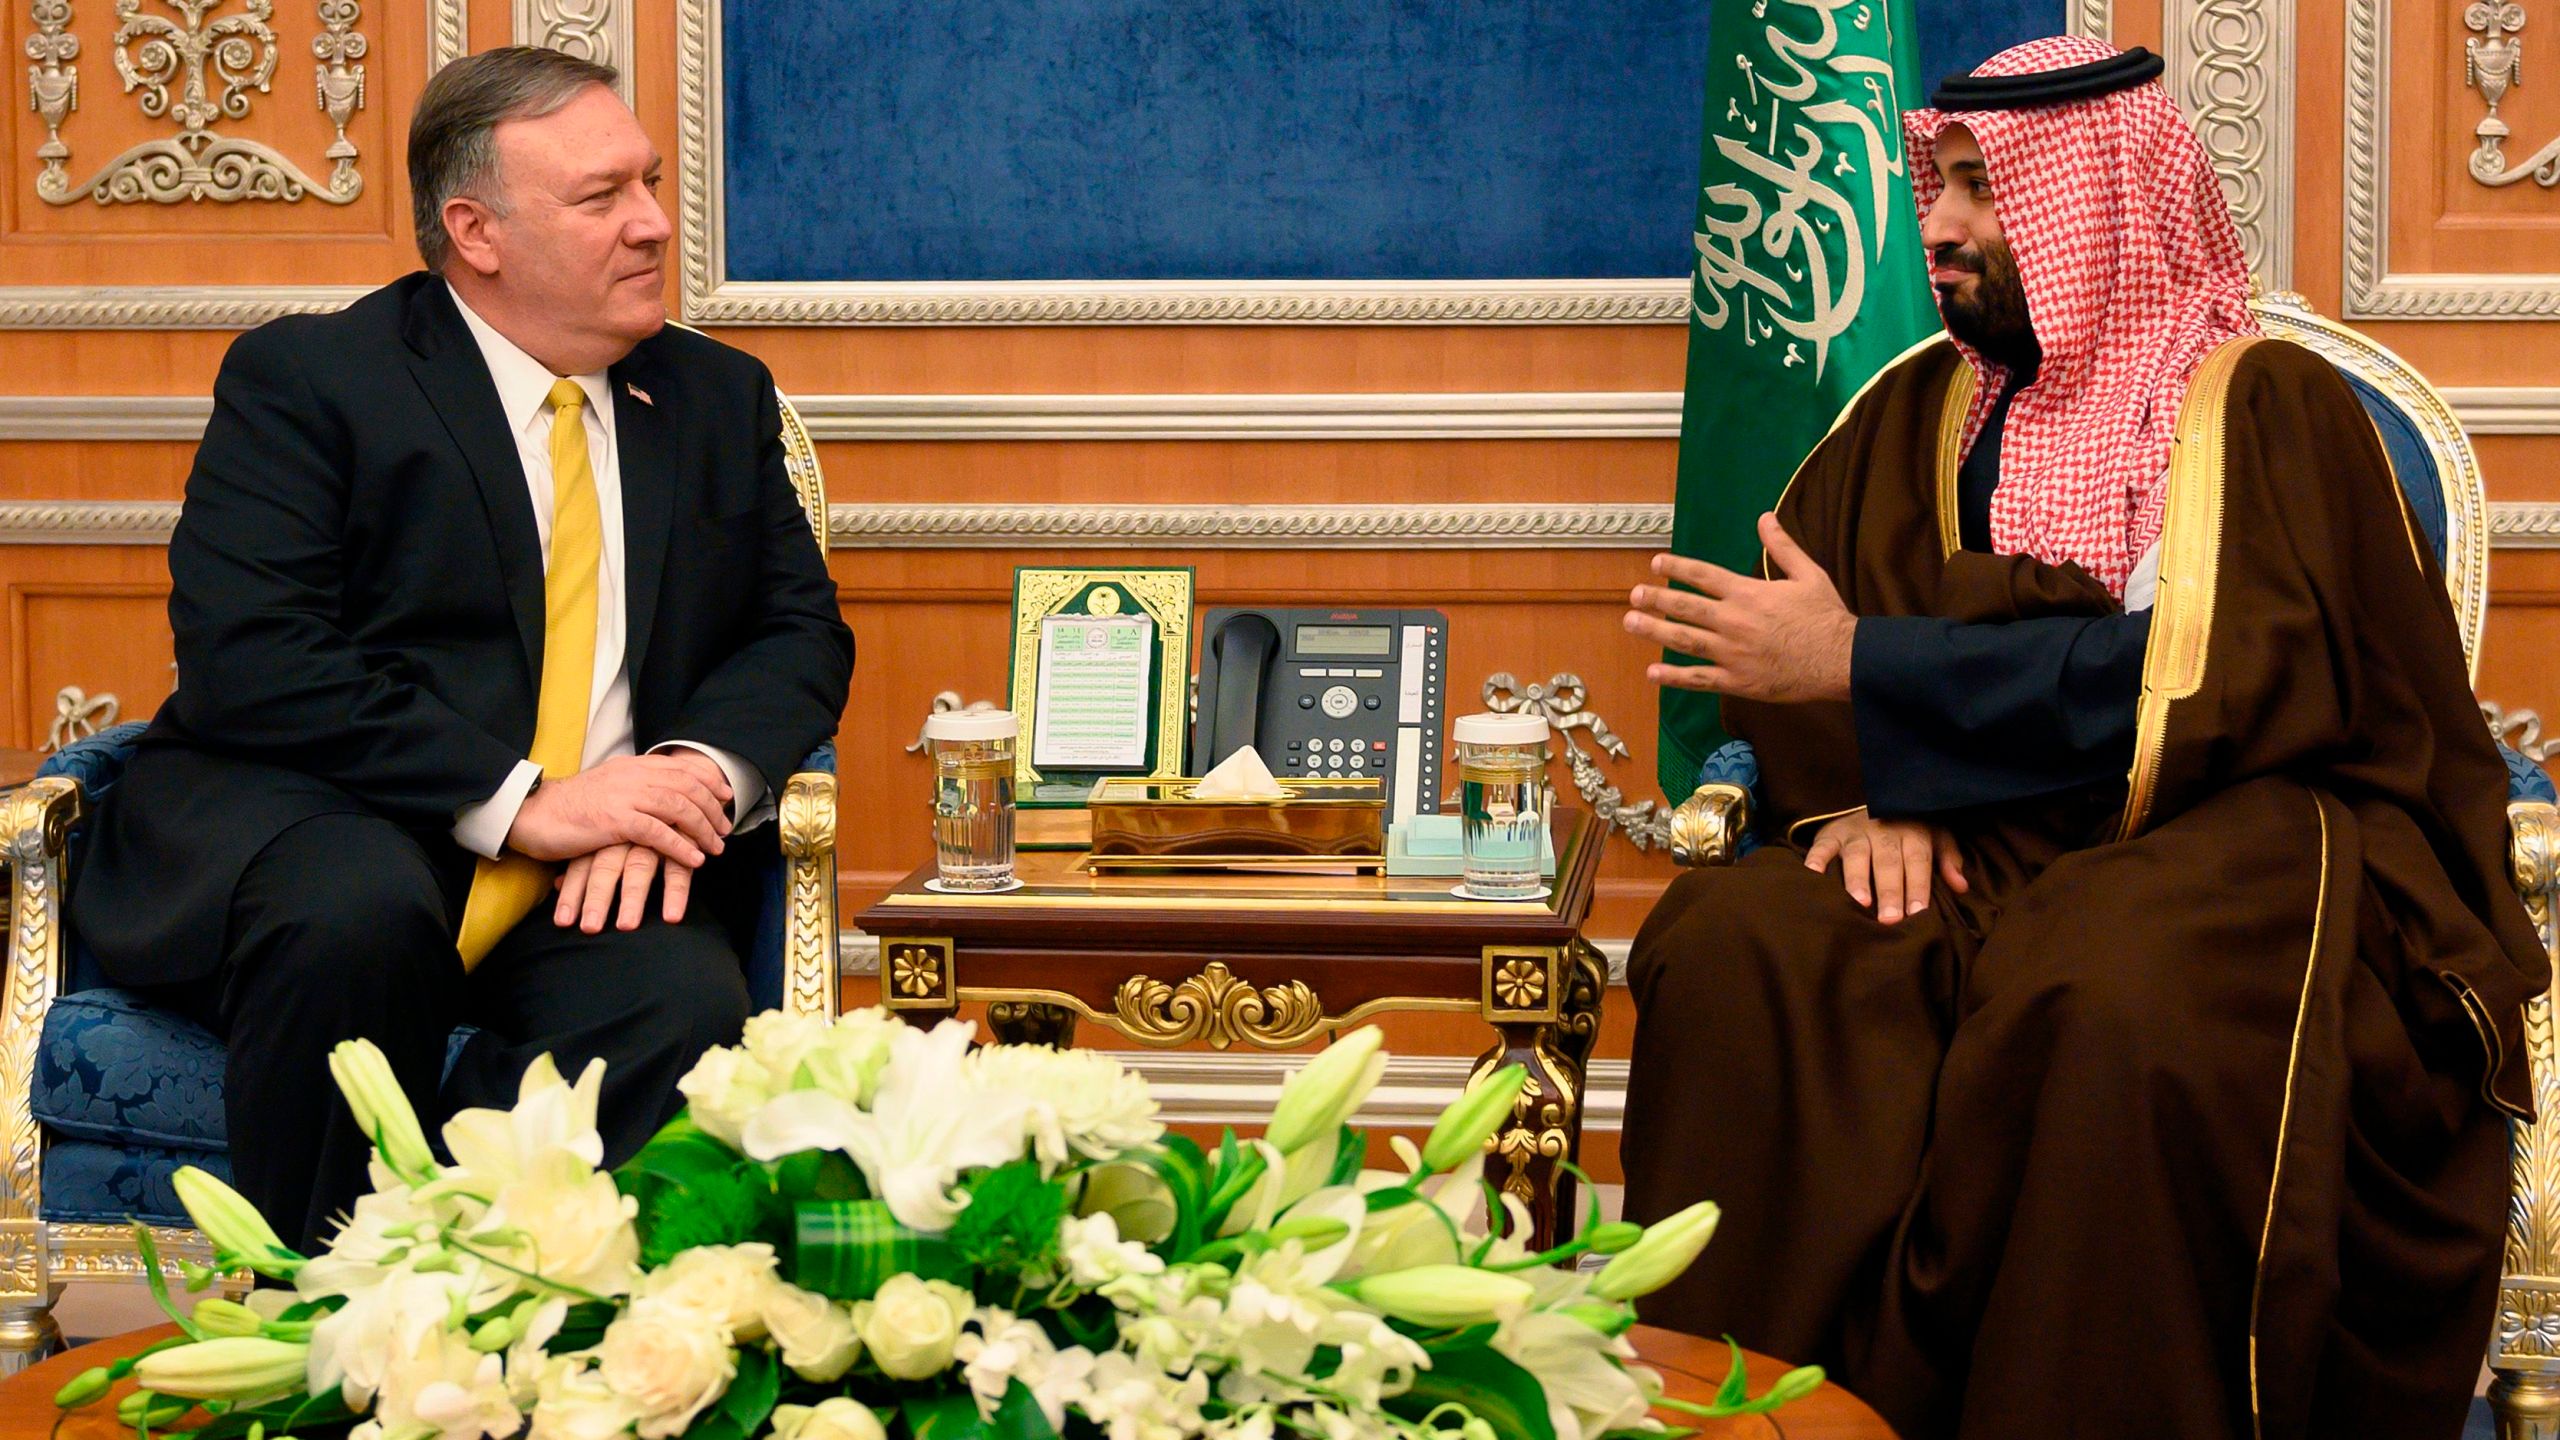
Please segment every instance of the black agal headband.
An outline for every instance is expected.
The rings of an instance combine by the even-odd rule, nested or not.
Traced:
[[[1958,75],[1945,78],[1930,97],[1930,107],[1941,112],[2010,110],[2075,101],[2129,89],[2161,76],[2165,67],[2161,56],[2139,46],[2101,61],[2026,74],[1995,76]]]

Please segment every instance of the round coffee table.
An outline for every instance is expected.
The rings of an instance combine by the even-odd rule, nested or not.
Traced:
[[[58,1355],[0,1384],[0,1440],[47,1435],[57,1417],[52,1396],[79,1373],[133,1353],[176,1332],[174,1326],[161,1325],[98,1341]],[[1701,1440],[1894,1440],[1893,1431],[1864,1404],[1837,1386],[1827,1385],[1770,1416],[1750,1416],[1703,1423]],[[1729,1364],[1723,1343],[1640,1326],[1630,1334],[1644,1361],[1663,1373],[1669,1395],[1701,1404],[1711,1399]],[[117,1440],[132,1434],[114,1421],[112,1398],[73,1413],[62,1425],[56,1440]],[[1785,1363],[1752,1353],[1746,1361],[1753,1393],[1761,1393],[1789,1368]],[[115,1388],[116,1397],[134,1388],[129,1380]]]

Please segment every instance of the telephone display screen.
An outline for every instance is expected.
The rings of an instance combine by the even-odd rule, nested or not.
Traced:
[[[1302,625],[1295,626],[1295,651],[1302,656],[1384,657],[1390,654],[1393,627],[1349,625]]]

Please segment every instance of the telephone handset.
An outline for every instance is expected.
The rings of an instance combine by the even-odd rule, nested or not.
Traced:
[[[1201,774],[1238,748],[1251,744],[1278,777],[1379,777],[1388,800],[1390,823],[1437,810],[1440,791],[1445,616],[1438,611],[1220,607],[1205,613],[1190,774]]]

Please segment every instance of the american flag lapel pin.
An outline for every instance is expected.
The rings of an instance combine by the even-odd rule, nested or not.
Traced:
[[[626,381],[626,389],[631,397],[643,404],[654,408],[654,400],[649,394],[634,383]]]

